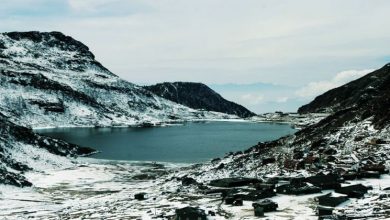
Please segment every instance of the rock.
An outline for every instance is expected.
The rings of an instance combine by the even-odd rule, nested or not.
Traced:
[[[238,198],[234,200],[232,204],[234,206],[242,206],[243,204],[243,199],[239,198]]]
[[[322,174],[318,175],[318,174],[315,176],[307,177],[305,180],[305,181],[321,188],[322,189],[336,189],[340,187],[341,185],[340,183],[342,180],[340,176],[335,174],[321,175]]]
[[[224,163],[220,163],[216,169],[219,169],[217,170],[222,169],[226,166],[225,165]]]
[[[337,154],[337,150],[336,150],[332,148],[329,148],[325,150],[324,151],[323,153],[327,155],[333,155]]]
[[[254,216],[257,217],[264,217],[264,209],[263,208],[258,206],[259,207],[255,207],[254,210]]]
[[[328,162],[333,162],[337,160],[337,158],[331,155],[328,156],[324,159]]]
[[[276,194],[273,189],[269,189],[271,190],[258,190],[250,191],[249,193],[245,194],[240,194],[240,195],[243,200],[250,201],[255,201],[261,199],[269,198],[275,196],[276,196]]]
[[[19,174],[7,171],[5,168],[0,168],[0,184],[15,185],[13,186],[22,187],[28,187],[32,186],[32,183],[28,181],[25,177]]]
[[[232,190],[230,189],[226,189],[220,188],[218,189],[208,189],[203,192],[206,194],[215,194],[219,193],[224,197],[225,197],[230,193],[231,193]]]
[[[183,207],[185,208],[177,209],[176,208],[175,215],[175,220],[207,220],[207,216],[205,213],[205,211],[196,207]]]
[[[225,204],[230,205],[232,205],[235,200],[235,197],[233,196],[227,196],[225,199]]]
[[[182,185],[187,186],[191,185],[195,185],[199,183],[194,179],[190,177],[183,177],[181,183],[182,181]]]
[[[363,171],[359,172],[359,178],[380,178],[380,174],[381,176],[380,172],[376,171]]]
[[[380,172],[378,173],[382,174],[386,173],[386,168],[384,164],[368,164],[364,166],[363,165],[362,170],[367,171],[371,171]]]
[[[294,153],[293,158],[294,159],[302,159],[304,156],[304,152],[302,151],[298,151]]]
[[[213,211],[208,211],[208,215],[212,216],[216,216],[215,212]]]
[[[320,206],[326,206],[335,207],[348,200],[348,197],[346,196],[333,197],[332,198],[331,193],[325,195],[317,197]]]
[[[267,199],[264,200],[262,200],[252,203],[252,205],[255,209],[259,207],[263,209],[264,212],[272,212],[277,210],[278,206],[279,205],[271,200]]]
[[[277,193],[291,195],[304,195],[309,194],[320,193],[322,189],[316,186],[313,186],[306,183],[302,183],[300,184],[287,184],[279,186],[276,189]]]
[[[354,172],[349,172],[342,175],[342,176],[344,180],[354,180],[358,178],[358,173]]]
[[[138,193],[134,195],[134,199],[139,200],[145,200],[146,198],[144,197],[148,194],[144,193]]]
[[[132,177],[134,180],[148,180],[155,179],[157,178],[153,175],[147,174],[138,174]]]
[[[284,162],[284,168],[290,170],[294,170],[298,168],[299,161],[297,160],[286,159]]]
[[[261,181],[261,180],[253,178],[249,178],[239,177],[237,178],[226,178],[214,180],[210,181],[209,185],[211,186],[220,187],[238,187],[245,186],[253,184],[260,183]]]
[[[275,163],[276,161],[276,159],[272,157],[270,158],[266,158],[262,160],[262,164],[263,166],[271,163]]]
[[[367,187],[361,184],[355,184],[357,185],[352,185],[344,187],[339,188],[335,190],[335,192],[343,194],[345,194],[350,198],[359,198],[363,197],[366,192],[370,189],[372,189],[372,187]]]
[[[211,163],[216,163],[221,161],[221,159],[219,158],[215,158],[211,160]]]
[[[260,184],[255,184],[255,188],[258,190],[274,190],[275,188],[275,184],[263,183],[258,183]]]
[[[326,207],[318,206],[317,208],[317,212],[318,216],[322,217],[322,220],[325,216],[329,216],[330,219],[334,219],[332,217],[334,208]]]

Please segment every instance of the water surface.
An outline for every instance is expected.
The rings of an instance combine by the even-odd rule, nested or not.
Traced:
[[[295,133],[289,124],[265,123],[237,122],[194,122],[180,125],[162,127],[142,128],[61,128],[37,130],[37,132],[52,137],[62,139],[71,143],[94,148],[102,152],[91,156],[95,158],[115,160],[152,161],[190,163],[207,161],[213,158],[223,156],[227,153],[233,151],[245,150],[260,141],[268,141],[273,140],[285,135]]]

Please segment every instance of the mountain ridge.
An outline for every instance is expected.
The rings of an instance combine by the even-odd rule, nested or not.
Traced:
[[[236,115],[243,118],[251,117],[257,115],[241,105],[227,100],[215,91],[206,85],[202,83],[188,82],[165,82],[149,86],[143,86],[148,90],[162,97],[177,103],[182,104],[191,108],[198,109],[204,109],[208,111],[214,111],[223,113]]]
[[[307,104],[302,106],[298,110],[298,112],[303,114],[313,112],[335,112],[344,108],[349,108],[355,105],[366,102],[373,98],[380,97],[382,92],[383,92],[387,89],[386,85],[390,82],[390,62],[382,67],[360,78],[341,86],[328,91],[321,95],[317,96],[314,100]]]

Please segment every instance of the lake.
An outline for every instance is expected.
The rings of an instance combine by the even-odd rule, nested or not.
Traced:
[[[172,125],[163,127],[133,128],[63,128],[45,129],[35,130],[39,133],[83,146],[91,147],[102,152],[91,156],[94,158],[114,160],[147,161],[172,162],[186,163],[203,162],[217,157],[221,157],[230,152],[245,150],[261,141],[270,141],[289,134],[293,134],[295,131],[289,124],[267,123],[239,122],[213,121],[207,122],[194,122],[177,125]]]

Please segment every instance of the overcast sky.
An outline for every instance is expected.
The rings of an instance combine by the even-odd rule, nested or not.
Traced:
[[[116,74],[134,83],[147,84],[165,81],[195,81],[210,84],[219,84],[230,83],[243,84],[263,82],[297,88],[295,92],[290,92],[289,97],[273,97],[281,101],[301,97],[312,97],[328,89],[356,78],[373,69],[381,67],[390,60],[389,44],[390,40],[390,1],[384,0],[302,1],[220,0],[1,0],[0,13],[0,31],[24,31],[28,30],[51,31],[60,31],[77,39],[88,45],[100,62]],[[240,97],[260,101],[263,94],[247,93]]]

